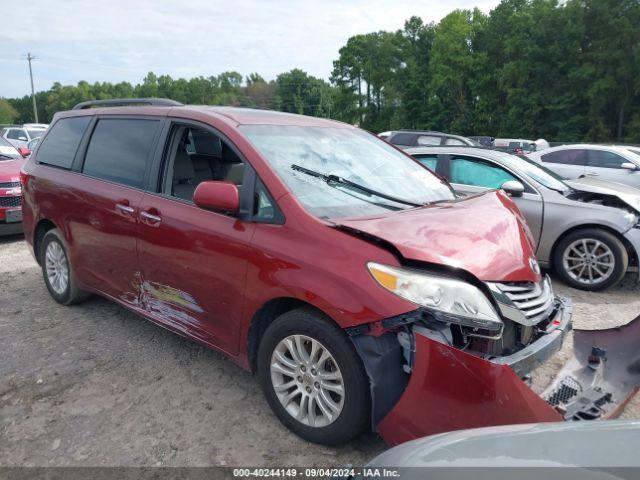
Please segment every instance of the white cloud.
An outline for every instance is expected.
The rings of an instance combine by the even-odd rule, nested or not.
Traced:
[[[497,4],[497,0],[455,0],[447,2],[436,0],[399,0],[395,1],[369,0],[338,1],[262,0],[190,0],[183,2],[164,0],[119,0],[95,2],[83,0],[37,0],[23,2],[11,11],[20,11],[13,28],[0,30],[0,96],[10,97],[27,94],[29,90],[27,63],[24,57],[29,50],[39,58],[34,63],[36,90],[48,89],[55,80],[65,84],[74,84],[81,80],[139,82],[148,71],[180,77],[205,76],[214,75],[226,70],[236,70],[243,74],[258,72],[268,79],[297,66],[320,78],[328,78],[338,51],[352,35],[380,30],[398,30],[411,15],[418,15],[426,21],[437,21],[453,9],[478,7],[487,12]],[[8,0],[0,0],[0,10],[7,11],[1,4]]]

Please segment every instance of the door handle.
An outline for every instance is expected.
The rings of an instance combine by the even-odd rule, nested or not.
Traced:
[[[600,174],[596,172],[587,172],[587,175],[590,176],[599,176]]]
[[[130,216],[135,212],[134,208],[128,205],[117,203],[115,206],[117,210],[121,212],[122,214]]]
[[[150,213],[146,211],[142,211],[140,214],[141,218],[142,218],[147,221],[145,222],[151,226],[155,226],[161,223],[162,219],[159,215],[155,215]]]

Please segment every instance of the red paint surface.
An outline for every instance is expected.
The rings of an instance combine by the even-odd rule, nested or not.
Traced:
[[[197,187],[193,195],[193,201],[197,206],[208,209],[225,212],[231,212],[236,213],[239,208],[239,192],[237,186],[231,182],[213,181],[201,182]]]
[[[378,425],[377,430],[388,444],[394,445],[428,435],[463,429],[498,425],[563,421],[557,412],[520,380],[510,367],[492,363],[451,347],[446,346],[420,335],[416,335],[415,365],[407,388],[396,405]]]
[[[368,233],[392,243],[406,258],[465,269],[484,281],[528,281],[539,282],[541,277],[531,269],[528,258],[535,258],[530,233],[525,221],[513,203],[502,191],[492,191],[482,195],[468,198],[452,203],[437,204],[417,209],[408,210],[366,219],[338,220],[340,224]]]
[[[23,165],[25,164],[26,160],[19,158],[21,159],[9,160],[0,159],[0,183],[9,182],[20,182],[20,172]],[[0,197],[19,197],[22,195],[16,187],[6,188],[0,187]],[[4,207],[0,206],[0,222],[4,222],[7,210],[14,210],[21,207]]]

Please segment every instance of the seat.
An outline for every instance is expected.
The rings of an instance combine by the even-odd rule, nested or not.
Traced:
[[[184,149],[179,148],[176,154],[173,168],[172,191],[173,196],[183,199],[191,201],[198,183],[196,180],[196,175],[193,163],[190,157]]]
[[[243,161],[236,155],[234,151],[225,144],[222,147],[222,151],[220,179],[223,181],[231,182],[237,185],[242,185],[243,181],[245,167]]]

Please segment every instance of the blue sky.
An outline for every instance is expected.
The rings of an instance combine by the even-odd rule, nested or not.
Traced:
[[[339,49],[351,35],[380,30],[397,30],[411,15],[418,15],[426,21],[437,21],[453,9],[478,7],[486,13],[497,4],[498,0],[354,0],[350,1],[238,0],[233,1],[191,0],[180,2],[164,0],[106,0],[98,2],[87,0],[26,0],[19,2],[0,0],[0,11],[11,12],[11,27],[0,29],[0,97],[22,96],[30,92],[26,55],[29,51],[38,58],[33,62],[35,90],[46,90],[56,81],[66,84],[76,84],[79,80],[140,82],[148,71],[178,77],[211,76],[227,70],[235,70],[245,75],[256,71],[269,80],[282,72],[298,67],[318,77],[328,79]]]

